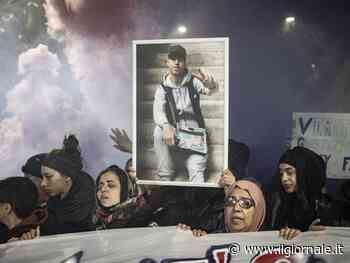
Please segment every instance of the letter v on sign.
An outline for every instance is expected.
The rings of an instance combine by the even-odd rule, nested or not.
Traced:
[[[313,119],[311,118],[309,118],[307,122],[305,123],[307,124],[304,124],[303,119],[302,117],[299,117],[299,122],[302,134],[303,136],[310,125]]]

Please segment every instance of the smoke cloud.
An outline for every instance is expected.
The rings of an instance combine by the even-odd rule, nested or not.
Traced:
[[[18,72],[22,79],[15,87],[7,92],[6,99],[6,106],[4,112],[5,117],[0,123],[0,158],[2,167],[5,169],[4,177],[14,175],[24,162],[28,155],[50,150],[49,147],[58,147],[63,138],[66,130],[77,129],[77,121],[81,118],[79,110],[74,106],[72,97],[60,86],[59,79],[59,71],[62,65],[57,57],[49,51],[47,46],[41,45],[29,50],[20,55],[18,61]]]
[[[139,9],[134,1],[103,1],[103,6],[99,0],[92,1],[46,0],[44,5],[47,22],[47,33],[61,44],[62,52],[55,54],[47,45],[39,45],[20,54],[18,58],[18,75],[20,79],[14,87],[7,91],[5,104],[0,121],[0,163],[6,170],[0,177],[6,177],[18,174],[26,159],[35,154],[61,147],[64,136],[70,133],[76,134],[80,142],[86,170],[94,175],[108,165],[115,164],[123,166],[129,155],[123,154],[115,150],[109,137],[110,127],[126,128],[128,134],[132,135],[132,65],[131,40],[136,39],[155,38],[159,37],[160,28],[156,22],[157,14],[143,6]],[[64,72],[71,74],[71,78],[67,78]]]

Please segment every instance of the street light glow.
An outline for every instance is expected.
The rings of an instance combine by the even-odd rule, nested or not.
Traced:
[[[187,31],[187,30],[186,26],[182,25],[178,27],[178,32],[182,34],[186,33]]]
[[[286,23],[289,24],[296,22],[295,21],[295,17],[286,17],[285,20]]]

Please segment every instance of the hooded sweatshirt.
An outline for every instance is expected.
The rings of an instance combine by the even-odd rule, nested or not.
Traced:
[[[155,93],[155,97],[153,107],[153,114],[155,123],[160,127],[163,127],[164,124],[170,123],[170,116],[167,116],[166,109],[165,105],[168,103],[166,97],[166,93],[163,87],[169,87],[171,90],[179,116],[179,123],[178,121],[179,128],[198,128],[199,124],[195,115],[192,105],[188,86],[192,84],[189,82],[193,81],[193,85],[194,88],[197,94],[196,96],[201,93],[204,94],[209,94],[210,90],[204,86],[202,82],[196,78],[195,79],[187,69],[181,83],[178,84],[171,80],[170,74],[166,73],[162,78],[162,82]]]
[[[44,235],[58,234],[80,232],[92,230],[94,229],[92,219],[93,214],[95,210],[95,188],[93,179],[86,173],[81,171],[79,174],[74,177],[73,184],[69,192],[62,200],[60,196],[55,196],[50,198],[47,204],[48,214],[48,220],[42,225],[41,232]]]

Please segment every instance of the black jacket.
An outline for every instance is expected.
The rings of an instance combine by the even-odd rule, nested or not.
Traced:
[[[72,187],[67,195],[62,200],[59,196],[51,197],[47,203],[48,213],[48,219],[41,227],[41,235],[47,235],[69,233],[88,231],[94,229],[92,221],[92,217],[95,211],[95,190],[94,181],[91,176],[83,172],[82,172],[74,179]]]

